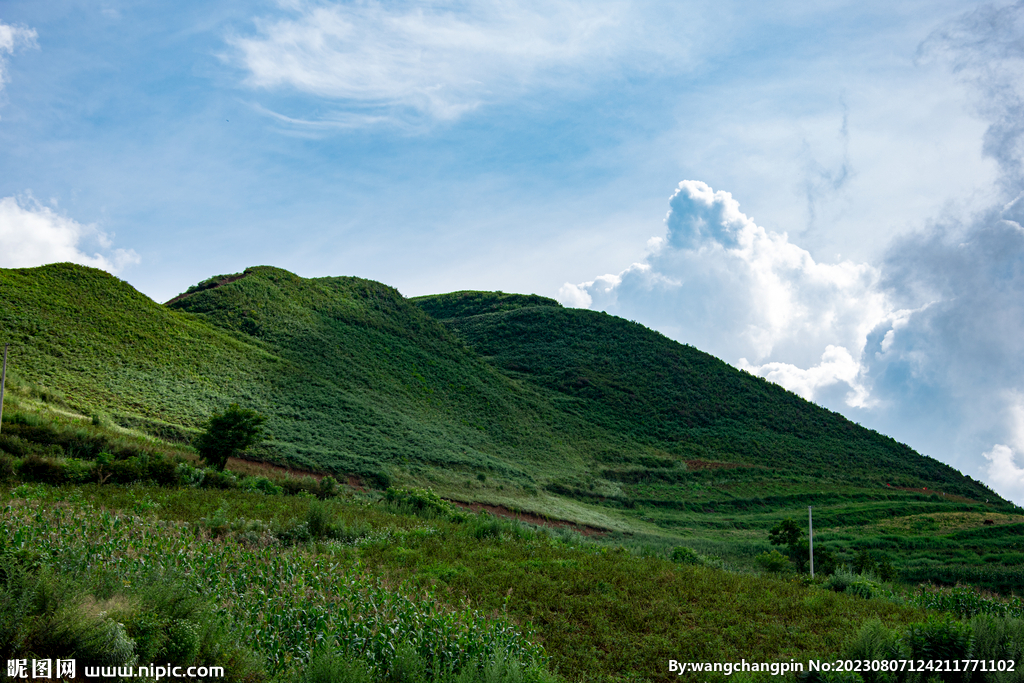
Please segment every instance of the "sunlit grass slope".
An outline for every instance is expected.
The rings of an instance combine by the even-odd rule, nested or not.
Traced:
[[[359,475],[375,484],[414,478],[449,490],[486,479],[506,492],[534,490],[554,473],[584,469],[594,452],[611,444],[624,451],[636,446],[631,441],[562,411],[529,385],[512,380],[479,359],[445,328],[387,286],[356,278],[303,279],[280,269],[262,267],[206,281],[163,307],[102,271],[68,264],[0,271],[0,334],[12,341],[12,380],[46,388],[40,393],[81,412],[104,411],[120,424],[168,434],[178,427],[182,439],[214,410],[236,401],[266,414],[271,437],[256,455],[309,468]]]
[[[357,475],[369,484],[408,483],[429,486],[449,497],[506,505],[618,531],[704,539],[702,549],[743,565],[764,548],[765,529],[814,505],[823,528],[864,524],[909,515],[987,510],[982,501],[1006,505],[987,488],[939,462],[697,350],[631,322],[598,312],[568,309],[540,296],[464,292],[408,300],[386,285],[353,277],[305,279],[283,270],[261,266],[207,280],[161,306],[107,273],[81,266],[60,264],[32,269],[0,270],[0,337],[11,342],[12,386],[87,415],[95,412],[120,425],[185,442],[211,412],[236,402],[266,414],[270,437],[253,456],[309,469]]]

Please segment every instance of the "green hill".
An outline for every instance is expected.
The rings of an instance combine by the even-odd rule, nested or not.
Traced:
[[[685,541],[693,548],[744,567],[767,548],[766,529],[785,517],[805,517],[813,504],[817,526],[842,560],[871,549],[903,562],[907,572],[933,573],[983,563],[1000,542],[982,534],[972,555],[953,542],[924,543],[910,560],[882,539],[884,525],[895,519],[964,514],[987,517],[1011,507],[990,490],[953,469],[765,381],[632,322],[594,311],[567,309],[544,297],[497,293],[463,292],[408,300],[386,285],[353,277],[307,279],[267,266],[208,279],[162,306],[102,271],[65,263],[37,268],[0,270],[0,339],[12,341],[11,374],[14,390],[84,414],[100,413],[120,426],[186,442],[210,412],[236,402],[266,414],[270,437],[252,457],[311,470],[358,476],[368,485],[411,484],[429,487],[451,499],[500,505],[626,534],[655,544]]]
[[[465,339],[476,352],[508,376],[573,401],[570,413],[700,467],[742,466],[762,474],[766,468],[789,475],[857,482],[866,487],[942,485],[944,492],[969,497],[992,496],[988,490],[937,460],[921,456],[909,447],[811,403],[763,379],[738,370],[708,354],[673,341],[641,325],[599,312],[564,308],[550,299],[478,292],[458,292],[412,300]],[[604,477],[630,483],[645,479],[669,484],[687,478],[682,470],[665,475],[662,461],[647,462],[624,455],[605,459]]]

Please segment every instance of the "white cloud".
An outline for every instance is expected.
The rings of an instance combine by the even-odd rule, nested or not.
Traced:
[[[140,262],[140,256],[132,250],[118,249],[110,250],[112,244],[109,236],[90,225],[83,225],[69,218],[60,215],[30,198],[24,202],[20,202],[14,197],[0,198],[0,267],[9,268],[32,267],[55,262],[73,262],[102,269],[112,273],[119,273],[124,267]],[[82,251],[81,243],[89,240],[94,241],[106,254],[97,251],[90,255]]]
[[[11,55],[20,46],[36,47],[37,34],[35,30],[5,24],[0,21],[0,90],[7,81],[7,62],[6,55]]]
[[[1003,397],[1006,407],[1006,428],[1007,444],[994,444],[991,450],[982,454],[987,461],[987,481],[995,491],[1007,498],[1012,498],[1018,501],[1024,499],[1024,467],[1018,464],[1018,455],[1024,455],[1024,395],[1015,390],[1009,390]]]
[[[988,460],[987,475],[987,483],[998,493],[1007,498],[1019,501],[1024,499],[1024,469],[1017,464],[1015,451],[1008,446],[1003,444],[995,444],[991,450],[982,455]]]
[[[861,363],[870,333],[883,326],[895,335],[893,326],[900,318],[880,286],[880,271],[869,265],[844,261],[832,264],[817,263],[809,252],[790,242],[787,235],[769,232],[740,211],[738,202],[727,192],[716,191],[701,181],[682,181],[670,201],[666,238],[649,240],[650,256],[621,273],[578,284],[565,283],[560,294],[567,305],[594,307],[654,321],[655,326],[677,338],[778,383],[812,400],[823,389],[840,383],[848,387],[847,405],[863,407],[871,403]]]
[[[847,384],[851,389],[846,398],[847,405],[860,408],[873,406],[877,401],[871,398],[869,391],[862,381],[862,375],[865,370],[858,359],[854,358],[846,348],[828,345],[821,357],[821,361],[816,365],[806,369],[800,368],[795,365],[781,362],[770,362],[757,366],[751,366],[745,358],[739,359],[738,367],[752,373],[757,374],[796,393],[806,399],[813,400],[820,390],[841,383]]]
[[[257,35],[229,39],[248,75],[249,86],[271,89],[283,87],[369,109],[402,107],[436,119],[454,119],[484,103],[519,94],[527,87],[553,79],[560,68],[575,67],[575,78],[603,56],[618,38],[610,30],[616,26],[619,9],[617,2],[524,1],[506,2],[417,4],[368,2],[350,4],[293,2],[294,17],[257,20]],[[378,117],[369,113],[366,121],[375,122]]]

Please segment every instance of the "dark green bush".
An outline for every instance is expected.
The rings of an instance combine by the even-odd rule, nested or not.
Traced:
[[[115,483],[127,484],[145,479],[146,465],[139,457],[131,457],[124,460],[116,460],[109,465],[109,470],[111,474],[111,481]]]
[[[8,432],[0,433],[0,450],[14,456],[23,457],[29,452],[29,442],[14,434]]]
[[[23,480],[57,484],[65,483],[64,465],[62,460],[51,457],[44,457],[33,454],[23,459],[17,469],[18,474]]]
[[[336,496],[340,491],[340,485],[337,480],[330,476],[325,476],[319,481],[317,494],[322,498],[326,498]]]
[[[15,464],[14,460],[11,456],[4,453],[0,453],[0,482],[6,482],[12,480],[15,475]]]
[[[503,532],[508,528],[508,524],[502,520],[485,512],[482,512],[474,516],[470,516],[466,524],[466,528],[469,534],[473,537],[481,540],[487,538],[499,538]]]
[[[199,651],[201,631],[199,625],[189,619],[176,619],[169,624],[166,631],[166,639],[163,647],[157,657],[159,661],[168,661],[185,666],[193,664]]]
[[[307,493],[313,495],[319,495],[320,488],[316,480],[309,476],[298,478],[289,476],[277,481],[284,493],[288,495],[296,495],[300,493]]]
[[[395,509],[402,512],[408,512],[423,517],[430,518],[459,517],[460,514],[451,503],[442,499],[431,490],[411,488],[387,488],[384,499]]]
[[[202,483],[203,488],[231,489],[238,488],[238,480],[232,473],[215,470],[215,469],[208,468],[203,470],[204,476]]]
[[[693,550],[684,546],[678,546],[673,548],[671,555],[671,561],[682,564],[702,565],[703,563],[701,557]]]
[[[305,523],[310,535],[315,539],[322,539],[331,535],[333,524],[332,515],[327,505],[320,501],[316,500],[311,502],[306,515]]]
[[[778,551],[774,549],[770,551],[761,553],[755,557],[755,564],[763,571],[769,573],[784,573],[793,571],[793,565],[787,557]]]
[[[240,489],[251,491],[256,491],[270,495],[281,495],[283,492],[283,488],[275,484],[266,477],[246,477],[240,483]]]

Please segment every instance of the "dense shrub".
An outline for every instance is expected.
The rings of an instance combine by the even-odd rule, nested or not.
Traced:
[[[770,551],[761,553],[755,557],[755,563],[763,572],[772,573],[780,573],[791,572],[794,568],[788,557],[774,549]]]
[[[12,480],[15,475],[15,466],[14,459],[10,456],[0,452],[0,482],[6,482]]]
[[[286,495],[296,495],[302,493],[306,493],[312,495],[320,495],[320,487],[316,480],[310,476],[306,476],[298,478],[296,477],[288,476],[278,480],[278,483]]]
[[[259,492],[270,495],[281,495],[285,489],[275,484],[266,477],[246,477],[239,482],[240,489]]]
[[[325,498],[336,496],[340,491],[340,485],[337,480],[330,476],[325,476],[318,482],[318,491],[317,493],[320,497]]]
[[[457,511],[454,505],[443,499],[431,490],[411,488],[387,488],[385,495],[386,501],[396,510],[412,513],[422,517],[431,518],[449,517],[456,518],[461,517],[461,513]]]
[[[52,457],[44,457],[33,454],[23,459],[17,469],[19,476],[25,480],[53,484],[60,484],[65,482],[63,460]]]
[[[203,469],[202,487],[206,488],[229,489],[238,488],[238,479],[233,473],[229,472],[220,471],[210,468]]]

